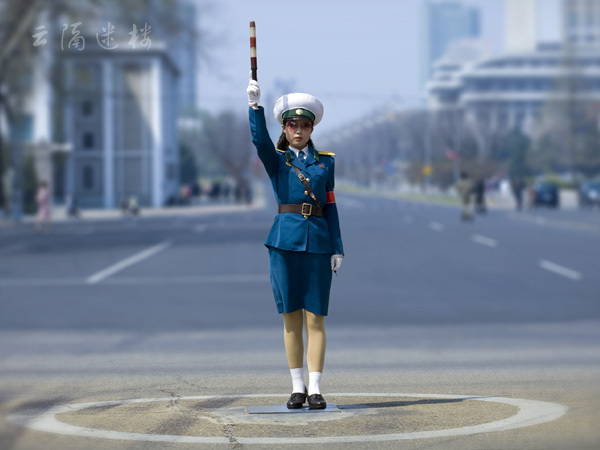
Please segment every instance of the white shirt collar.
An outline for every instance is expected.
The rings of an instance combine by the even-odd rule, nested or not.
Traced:
[[[289,149],[293,151],[297,158],[300,150],[301,151],[302,150],[305,154],[305,156],[308,156],[308,146],[306,146],[302,149],[297,149],[291,146],[289,146]]]

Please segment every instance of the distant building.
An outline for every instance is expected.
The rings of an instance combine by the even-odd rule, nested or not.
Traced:
[[[600,54],[596,51],[580,51],[567,61],[562,47],[551,46],[524,53],[510,54],[486,60],[472,66],[461,75],[461,93],[459,102],[467,120],[475,124],[493,129],[505,130],[517,128],[527,133],[534,131],[540,123],[543,108],[549,101],[568,100],[568,96],[573,96],[575,100],[583,102],[600,102]],[[568,84],[569,79],[578,79],[578,90],[574,93],[562,88]]]
[[[434,110],[455,110],[460,108],[460,97],[463,91],[462,80],[463,73],[471,64],[487,59],[489,52],[480,41],[476,41],[464,40],[455,42],[446,53],[444,57],[435,62],[432,76],[430,81],[427,85],[428,93],[428,107]]]
[[[177,80],[179,72],[165,49],[154,41],[150,49],[134,49],[124,46],[111,51],[99,48],[69,54],[65,63],[63,122],[65,140],[72,143],[72,149],[67,154],[65,192],[74,192],[83,207],[96,207],[113,208],[119,205],[120,199],[135,195],[141,205],[158,207],[164,205],[170,196],[176,195],[178,187],[178,153],[176,124],[178,107],[177,102]]]
[[[113,208],[118,206],[122,198],[136,195],[141,206],[159,207],[178,193],[179,171],[177,120],[182,108],[192,108],[197,104],[196,73],[196,8],[193,2],[183,1],[176,12],[180,26],[175,32],[164,27],[156,8],[149,9],[147,22],[136,23],[139,36],[136,46],[125,40],[120,42],[118,48],[107,49],[100,46],[96,35],[107,22],[113,21],[118,39],[125,39],[132,26],[127,20],[116,23],[111,9],[93,8],[80,17],[81,26],[78,30],[86,44],[84,50],[69,49],[75,24],[51,23],[47,10],[42,10],[35,24],[42,24],[47,43],[39,46],[32,72],[24,76],[28,92],[7,137],[13,141],[21,143],[34,158],[38,179],[49,180],[55,201],[61,203],[69,192],[75,194],[81,207]],[[147,24],[151,30],[149,48],[141,46],[143,28]],[[22,177],[14,177],[11,195],[18,197]],[[58,86],[51,76],[57,66],[61,75],[62,86]],[[6,125],[6,119],[0,112],[0,122]],[[15,166],[20,173],[23,168]]]
[[[567,95],[580,102],[600,103],[600,53],[594,45],[593,33],[588,30],[588,22],[580,21],[582,10],[575,6],[580,3],[590,8],[586,13],[594,12],[598,18],[600,0],[583,1],[573,0],[563,0],[563,11],[574,10],[571,19],[564,19],[565,27],[569,32],[564,34],[566,42],[551,44],[538,44],[530,49],[532,36],[526,32],[519,39],[507,36],[507,47],[514,50],[503,55],[466,61],[448,56],[437,63],[435,75],[427,86],[429,106],[433,111],[458,113],[476,129],[505,130],[517,128],[527,133],[534,132],[540,123],[543,108],[551,101],[566,100]],[[507,22],[514,20],[514,24],[507,24],[507,28],[535,26],[536,17],[535,2],[527,0],[507,0]],[[571,80],[577,80],[576,91],[563,89]]]
[[[600,47],[600,0],[562,0],[563,30],[563,39],[566,44],[578,47],[592,46],[590,47]]]
[[[506,13],[505,30],[506,52],[511,53],[536,50],[537,42],[537,21],[536,0],[505,0],[505,9]]]
[[[186,110],[195,109],[198,103],[197,92],[197,56],[198,36],[195,35],[197,15],[196,12],[197,5],[191,2],[182,2],[178,10],[178,19],[182,25],[178,32],[171,34],[171,40],[169,43],[169,54],[179,69],[180,75],[178,86],[179,106],[180,110]]]
[[[434,63],[443,57],[452,43],[461,40],[478,38],[480,34],[480,14],[477,8],[464,4],[460,1],[443,0],[428,0],[423,6],[421,21],[421,68],[420,66],[422,85],[423,87],[432,75]]]

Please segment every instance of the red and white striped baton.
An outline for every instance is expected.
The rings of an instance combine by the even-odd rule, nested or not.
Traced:
[[[252,79],[257,81],[257,64],[256,41],[256,31],[255,22],[251,20],[250,25],[250,43],[251,65]]]

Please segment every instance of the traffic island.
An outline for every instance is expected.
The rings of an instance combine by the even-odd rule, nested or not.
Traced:
[[[249,444],[322,443],[385,441],[464,435],[506,430],[548,422],[563,416],[568,408],[561,405],[524,399],[433,394],[360,394],[342,393],[326,395],[327,399],[336,409],[296,413],[249,414],[248,408],[278,408],[285,403],[287,396],[282,394],[236,396],[230,395],[137,399],[64,405],[45,410],[27,411],[9,416],[9,421],[34,429],[61,434],[109,439],[220,444],[235,442]]]

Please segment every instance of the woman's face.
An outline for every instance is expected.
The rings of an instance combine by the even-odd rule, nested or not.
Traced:
[[[303,149],[307,144],[311,136],[313,129],[312,121],[304,120],[288,120],[282,127],[283,131],[290,146],[299,149]]]

